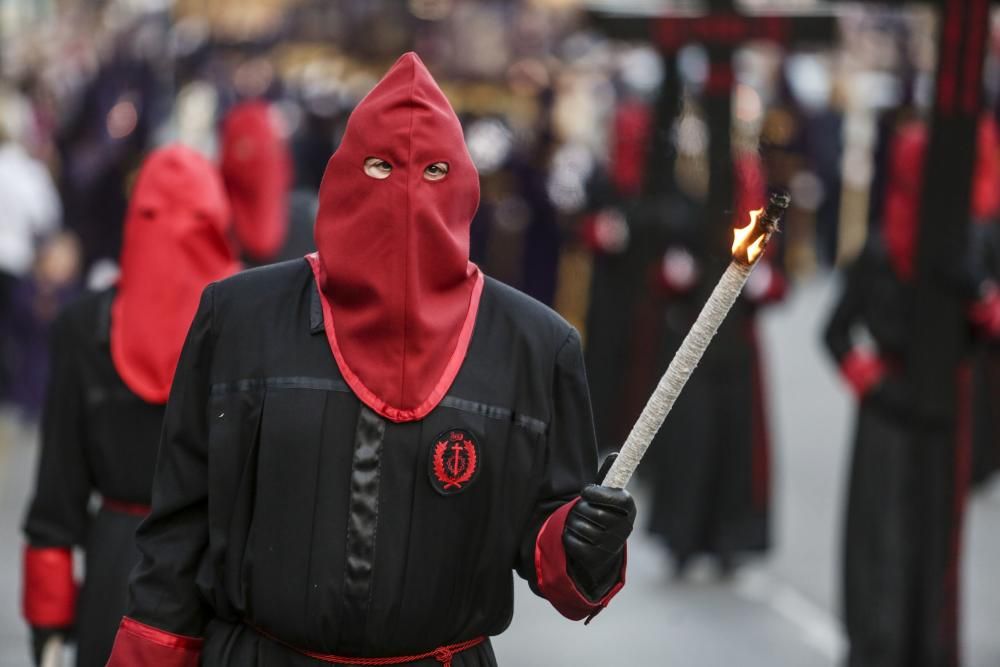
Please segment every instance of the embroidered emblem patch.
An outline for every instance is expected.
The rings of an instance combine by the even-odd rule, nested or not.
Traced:
[[[431,484],[441,495],[451,495],[466,489],[478,476],[480,464],[480,452],[476,438],[466,429],[450,429],[438,435],[431,448],[431,458],[429,472]]]

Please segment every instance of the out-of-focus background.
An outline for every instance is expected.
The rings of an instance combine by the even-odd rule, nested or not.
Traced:
[[[679,412],[671,417],[634,485],[640,508],[625,591],[591,625],[570,624],[519,583],[513,625],[495,642],[501,665],[832,666],[842,662],[849,642],[841,619],[845,514],[857,400],[840,372],[827,324],[846,287],[845,274],[867,247],[897,247],[877,240],[900,192],[914,223],[932,229],[955,265],[976,264],[978,297],[992,289],[1000,180],[1000,9],[981,0],[888,4],[803,0],[0,0],[0,335],[3,341],[0,429],[0,666],[29,665],[27,631],[20,617],[20,525],[32,487],[39,413],[47,375],[47,329],[60,308],[81,292],[113,282],[127,196],[136,168],[149,149],[177,139],[215,157],[220,118],[239,100],[268,99],[295,161],[290,222],[308,237],[322,172],[352,109],[400,53],[418,51],[449,96],[465,127],[467,143],[482,177],[482,201],[472,229],[472,257],[488,273],[557,308],[584,336],[599,438],[605,450],[616,449],[727,260],[727,236],[773,188],[791,192],[793,206]],[[941,363],[971,364],[974,380],[956,410],[968,409],[972,475],[961,535],[960,643],[965,666],[1000,666],[1000,487],[992,473],[999,463],[1000,365],[987,325],[941,353]],[[940,317],[924,308],[895,328],[931,332],[960,308],[921,278],[914,278],[917,303],[943,304]],[[919,133],[929,163],[896,159],[895,140],[904,128]],[[879,348],[879,331],[857,333],[881,313],[842,324],[861,348]],[[906,349],[909,378],[941,377],[915,345]],[[880,283],[861,275],[853,298],[864,300]],[[926,242],[913,275],[926,275]],[[910,176],[918,183],[908,191],[894,185]]]

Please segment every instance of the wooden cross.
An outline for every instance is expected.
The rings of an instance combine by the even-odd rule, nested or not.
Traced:
[[[731,57],[739,45],[752,41],[766,41],[788,47],[831,44],[836,36],[836,19],[828,15],[786,15],[782,14],[750,15],[737,13],[732,0],[708,0],[708,13],[697,15],[660,15],[620,9],[622,3],[614,3],[615,9],[595,8],[590,11],[590,20],[595,27],[613,39],[652,43],[658,48],[664,61],[664,69],[669,72],[675,65],[675,53],[687,44],[700,43],[707,49],[709,60],[709,71],[703,94],[703,106],[709,131],[709,188],[706,207],[705,250],[712,249],[707,255],[727,260],[731,233],[729,212],[733,204],[733,167],[730,136],[732,112],[731,95],[735,80]],[[662,100],[664,96],[679,96],[678,86],[671,86],[667,75],[654,121],[653,141],[647,159],[647,174],[662,173],[664,158],[674,153],[669,143],[669,130],[678,106],[675,99]],[[647,180],[643,195],[655,195],[669,185],[667,179]]]

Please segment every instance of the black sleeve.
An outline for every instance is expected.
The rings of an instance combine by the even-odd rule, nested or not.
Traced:
[[[864,295],[864,273],[869,260],[867,248],[844,272],[844,282],[839,296],[824,329],[824,342],[835,363],[840,364],[843,359],[853,348],[851,332],[853,326],[861,317]]]
[[[88,504],[92,483],[85,452],[85,400],[79,360],[79,346],[86,343],[65,313],[57,319],[53,327],[51,343],[51,369],[41,424],[41,449],[34,497],[30,504],[24,527],[24,531],[31,546],[36,548],[69,547],[82,544],[88,521]]]
[[[181,353],[166,409],[152,496],[152,512],[137,530],[137,544],[142,558],[132,573],[128,617],[168,632],[191,636],[201,636],[208,618],[206,605],[196,584],[198,567],[208,544],[207,507],[207,456],[208,446],[207,413],[210,383],[209,374],[214,343],[213,328],[213,284],[204,291]]]
[[[570,332],[557,353],[552,380],[552,410],[546,440],[546,461],[536,496],[534,512],[523,534],[517,568],[518,573],[527,580],[536,593],[542,594],[538,587],[535,558],[536,540],[542,525],[556,510],[577,497],[585,485],[595,482],[597,473],[597,448],[593,417],[579,334],[574,329]]]

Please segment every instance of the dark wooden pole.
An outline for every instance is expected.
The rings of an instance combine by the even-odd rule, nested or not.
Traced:
[[[960,427],[969,420],[959,412],[969,408],[969,397],[962,394],[968,382],[961,378],[961,366],[968,347],[965,309],[974,292],[966,271],[971,185],[976,154],[977,123],[982,104],[982,76],[988,24],[987,0],[941,0],[938,60],[934,104],[923,176],[922,209],[918,237],[916,289],[906,371],[915,413],[910,418],[912,531],[910,545],[916,558],[911,613],[915,615],[914,649],[924,665],[959,666],[959,599],[964,502],[968,492],[969,440]]]
[[[977,120],[982,109],[982,73],[989,21],[987,0],[942,0],[942,5],[934,105],[923,179],[922,210],[918,239],[917,270],[917,300],[910,354],[915,363],[910,364],[912,386],[921,412],[953,417],[955,413],[955,372],[960,360],[965,332],[965,320],[961,295],[962,265],[965,259],[970,215],[970,191],[976,151]]]

